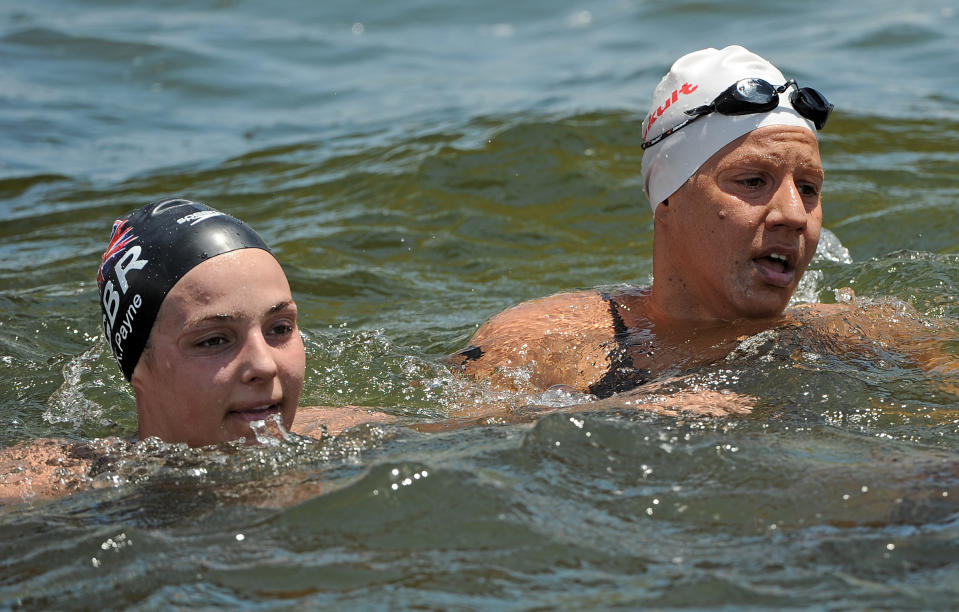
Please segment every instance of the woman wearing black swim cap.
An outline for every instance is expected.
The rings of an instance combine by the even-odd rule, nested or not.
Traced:
[[[124,375],[134,387],[140,439],[154,436],[168,443],[185,443],[194,447],[241,439],[256,442],[251,422],[279,417],[281,425],[294,433],[314,437],[336,433],[360,423],[394,421],[391,415],[352,406],[302,408],[294,428],[305,371],[305,351],[297,324],[297,310],[284,272],[264,241],[247,224],[205,205],[181,198],[156,201],[115,220],[112,234],[97,274],[103,330]],[[82,489],[90,480],[65,481],[64,472],[82,476],[92,468],[90,453],[65,440],[37,439],[0,450],[0,462],[16,477],[0,479],[0,504],[54,497]]]
[[[279,415],[285,428],[291,428],[304,381],[305,354],[297,323],[297,311],[286,276],[264,241],[243,222],[203,204],[183,199],[170,199],[152,203],[117,219],[97,276],[104,332],[123,372],[135,389],[140,438],[155,436],[167,442],[184,442],[193,446],[253,437],[249,423]]]

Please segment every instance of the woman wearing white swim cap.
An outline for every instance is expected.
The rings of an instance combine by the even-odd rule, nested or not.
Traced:
[[[642,129],[643,183],[655,216],[652,286],[613,293],[583,292],[561,294],[521,304],[493,317],[473,335],[472,346],[460,354],[466,372],[511,387],[510,369],[526,367],[533,387],[567,386],[602,397],[640,385],[665,372],[723,357],[741,330],[731,330],[728,321],[743,321],[760,330],[782,315],[815,251],[821,228],[820,193],[824,178],[815,130],[823,127],[832,108],[823,95],[789,80],[769,62],[737,45],[720,49],[702,49],[679,58],[657,86]]]
[[[648,410],[717,415],[748,411],[754,399],[737,394],[735,383],[720,375],[709,388],[677,386],[681,378],[724,360],[732,355],[743,339],[769,329],[778,349],[788,354],[833,350],[838,356],[849,351],[857,359],[884,358],[893,350],[923,369],[956,372],[959,366],[940,341],[923,341],[925,322],[881,304],[858,304],[851,290],[844,289],[844,303],[787,306],[817,248],[822,222],[821,194],[824,178],[816,132],[824,127],[833,107],[821,93],[786,77],[768,61],[737,45],[719,49],[703,49],[678,58],[656,88],[641,133],[643,184],[654,214],[653,280],[651,286],[607,292],[577,291],[525,302],[492,317],[474,335],[469,346],[455,355],[466,373],[501,387],[538,391],[560,386],[602,398],[633,390],[607,402],[588,402],[580,407]]]
[[[655,216],[654,245],[654,282],[645,306],[654,318],[703,322],[776,317],[785,309],[817,248],[821,227],[820,193],[824,178],[816,134],[817,126],[824,126],[832,107],[820,93],[789,81],[770,63],[743,48],[734,45],[721,50],[706,49],[681,57],[657,86],[649,112],[643,124],[643,180]]]

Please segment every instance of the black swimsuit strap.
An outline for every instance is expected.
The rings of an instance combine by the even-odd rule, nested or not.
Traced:
[[[620,348],[625,352],[627,344],[627,338],[629,331],[619,311],[619,305],[610,295],[609,297],[603,296],[609,303],[609,308],[613,322],[614,332],[614,336]]]
[[[474,360],[478,360],[483,356],[484,352],[482,348],[474,345],[471,345],[466,348],[459,351],[455,355],[463,358],[463,363]]]
[[[619,305],[611,295],[604,292],[601,297],[609,303],[609,308],[612,321],[616,345],[610,352],[610,367],[600,380],[592,384],[589,388],[590,393],[600,398],[609,397],[615,393],[631,389],[646,383],[650,381],[650,372],[646,370],[639,370],[635,368],[629,351],[629,330],[619,311]]]

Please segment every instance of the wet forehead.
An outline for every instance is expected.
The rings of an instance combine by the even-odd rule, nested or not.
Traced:
[[[783,126],[771,126],[756,130],[737,139],[719,151],[702,166],[701,170],[717,170],[733,166],[750,163],[762,163],[771,165],[795,167],[822,174],[823,170],[817,140],[814,134],[807,129]]]
[[[233,314],[239,310],[253,310],[258,313],[279,303],[291,303],[292,299],[288,282],[281,268],[271,254],[257,249],[246,249],[221,255],[200,264],[188,272],[171,290],[161,306],[159,317],[176,325],[182,325],[184,321],[219,313]]]

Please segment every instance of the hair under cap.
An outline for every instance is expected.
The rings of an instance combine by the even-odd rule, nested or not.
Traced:
[[[677,190],[711,157],[730,142],[760,127],[778,125],[804,127],[816,134],[815,125],[794,110],[787,95],[779,95],[779,106],[770,112],[735,116],[727,116],[714,112],[692,123],[645,150],[642,162],[642,174],[644,189],[653,210]],[[708,48],[685,55],[677,60],[655,89],[649,112],[643,123],[643,142],[648,141],[689,118],[684,111],[710,104],[717,96],[734,83],[745,78],[761,78],[776,86],[786,83],[784,75],[768,61],[740,46],[729,46],[720,50]]]
[[[168,199],[151,203],[127,214],[114,222],[109,244],[102,257],[97,279],[105,335],[125,377],[129,381],[145,347],[161,305],[167,294],[188,271],[204,261],[222,254],[245,248],[258,248],[270,252],[269,248],[259,235],[243,222],[203,204],[183,199]]]

